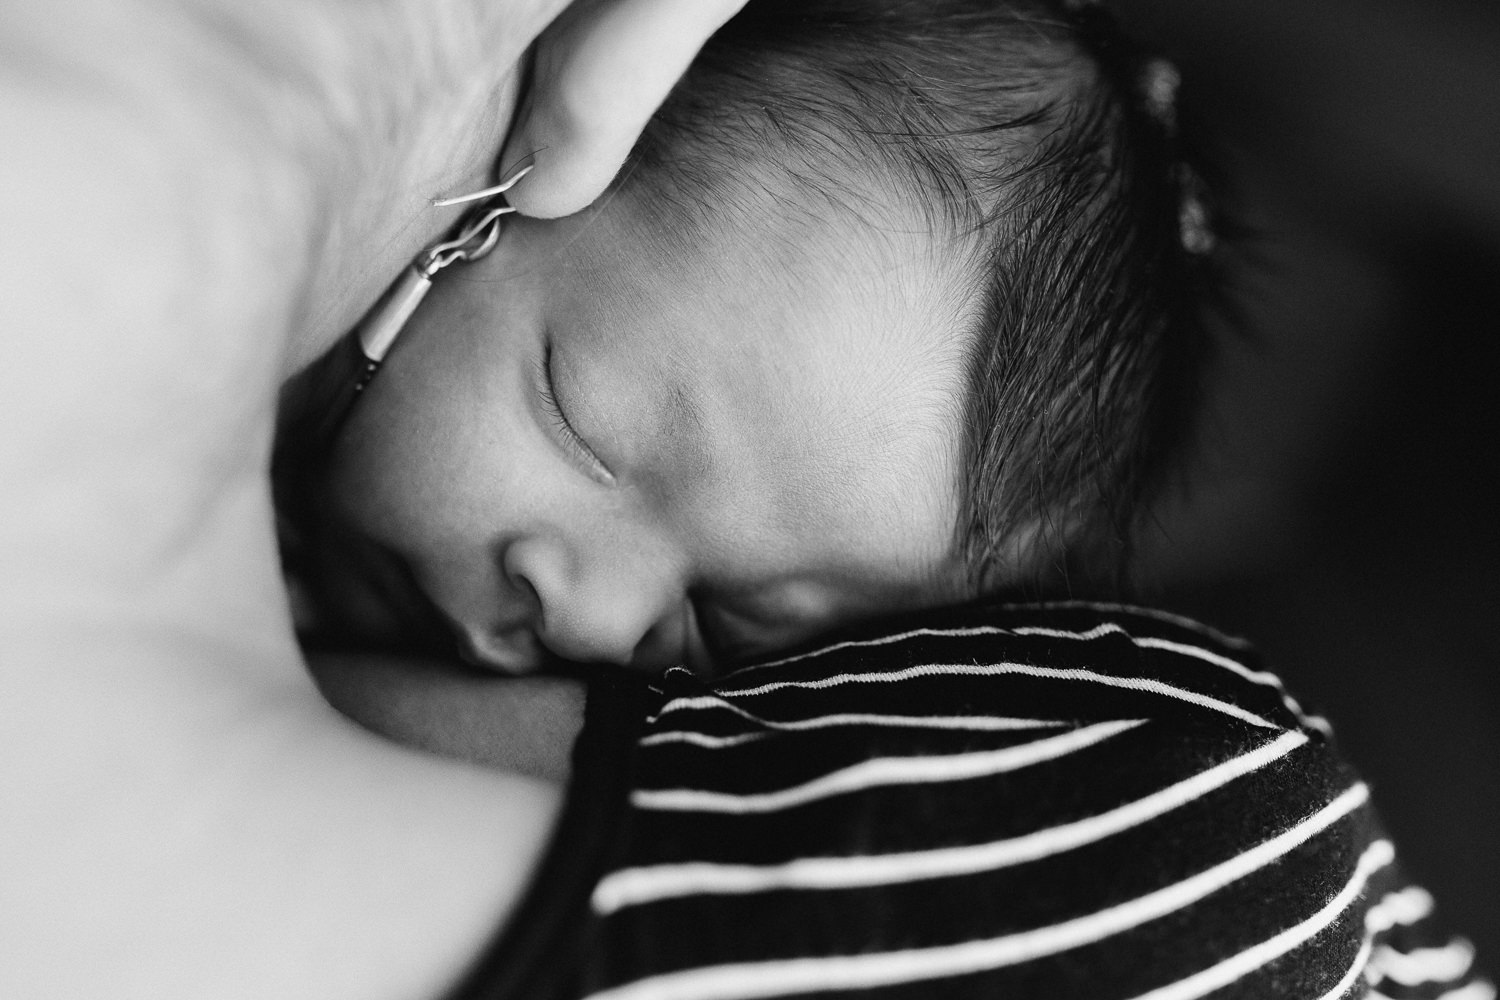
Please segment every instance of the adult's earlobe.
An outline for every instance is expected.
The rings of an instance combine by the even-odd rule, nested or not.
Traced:
[[[530,93],[502,153],[500,168],[502,172],[531,157],[537,166],[510,194],[508,201],[524,214],[540,218],[556,218],[576,213],[595,201],[610,185],[644,128],[708,38],[743,6],[746,0],[601,0],[574,4],[539,38],[533,60]]]

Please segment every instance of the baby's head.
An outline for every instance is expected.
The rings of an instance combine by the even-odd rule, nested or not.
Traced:
[[[645,666],[742,658],[794,645],[840,623],[1038,583],[1081,553],[1111,561],[1145,490],[1186,421],[1179,407],[1191,327],[1182,290],[1197,265],[1179,233],[1180,185],[1161,108],[1149,114],[1134,65],[1101,65],[1088,11],[1065,18],[1049,4],[946,0],[779,0],[753,3],[715,39],[649,128],[615,190],[586,214],[559,222],[517,221],[490,258],[441,282],[344,432],[325,487],[331,513],[323,557],[334,605],[353,628],[389,639],[444,619],[472,659],[511,672],[535,668],[547,656]]]

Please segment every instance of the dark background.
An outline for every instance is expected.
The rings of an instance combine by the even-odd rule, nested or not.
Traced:
[[[1249,329],[1219,349],[1204,454],[1192,495],[1160,512],[1160,536],[1149,547],[1148,598],[1254,639],[1294,691],[1332,719],[1344,747],[1370,780],[1405,863],[1436,895],[1448,921],[1475,941],[1490,969],[1500,967],[1500,515],[1495,485],[1500,479],[1500,5],[1487,2],[1243,0],[1122,0],[1113,7],[1129,28],[1176,59],[1184,77],[1184,107],[1218,139],[1259,262],[1240,287]]]

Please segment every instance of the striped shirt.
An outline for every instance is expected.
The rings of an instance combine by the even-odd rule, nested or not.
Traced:
[[[1405,881],[1360,779],[1335,751],[1326,721],[1305,713],[1246,646],[1176,616],[1106,605],[1074,602],[970,609],[893,634],[856,638],[707,681],[675,668],[642,693],[605,685],[592,694],[573,787],[550,856],[508,931],[455,997],[587,997],[591,1000],[738,1000],[770,997],[1190,1000],[1200,997],[1494,1000],[1496,990],[1475,971],[1471,946],[1436,929],[1430,896]]]

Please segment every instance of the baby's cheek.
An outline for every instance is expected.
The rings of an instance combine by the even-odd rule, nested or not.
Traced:
[[[441,395],[426,394],[411,384],[411,359],[398,357],[368,387],[337,442],[327,471],[327,494],[334,513],[362,528],[385,535],[406,533],[413,526],[439,515],[447,498],[457,487],[464,445],[462,425],[452,427],[447,402]]]

